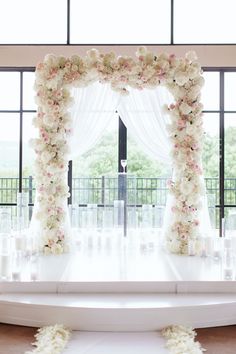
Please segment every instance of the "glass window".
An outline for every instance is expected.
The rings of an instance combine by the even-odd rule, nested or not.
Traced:
[[[102,203],[102,176],[109,175],[113,175],[117,173],[118,161],[117,153],[118,149],[118,117],[115,113],[111,121],[99,142],[90,150],[79,157],[73,160],[73,177],[72,181],[73,203]]]
[[[236,111],[236,94],[235,96],[236,88],[236,72],[228,72],[230,73],[225,73],[225,110],[228,111],[232,110]]]
[[[171,169],[166,165],[157,161],[152,159],[146,154],[143,151],[133,139],[127,131],[127,150],[128,172],[134,174],[139,177],[147,177],[147,176],[156,178],[157,177],[169,177],[171,174]]]
[[[232,114],[228,113],[230,114],[225,114],[225,179],[224,183],[225,189],[225,204],[230,205],[236,205],[236,166],[235,162],[236,150],[236,114]]]
[[[171,177],[171,167],[153,159],[148,156],[131,137],[128,129],[127,134],[127,151],[128,173],[137,177],[136,181],[137,185],[136,190],[136,204],[143,207],[137,209],[138,217],[138,224],[142,226],[143,214],[143,209],[148,208],[151,213],[150,219],[150,223],[152,223],[152,217],[155,227],[162,227],[164,218],[164,212],[167,199],[168,189],[167,182]]]
[[[18,72],[0,72],[0,110],[19,110],[20,108],[20,73]]]
[[[36,113],[24,113],[23,116],[23,175],[24,177],[28,177],[33,175],[34,166],[33,166],[35,159],[35,154],[29,143],[31,139],[36,138],[38,135],[38,129],[35,128],[33,124],[33,119],[36,115]]]
[[[203,117],[203,121],[205,133],[205,136],[203,148],[203,166],[208,203],[208,207],[211,223],[213,229],[219,229],[219,209],[215,206],[219,204],[220,197],[219,194],[220,190],[219,185],[219,114],[215,113],[205,113]]]
[[[219,78],[219,72],[204,72],[204,75],[205,83],[202,89],[202,97],[201,101],[202,101],[204,107],[202,108],[205,110],[219,110],[219,91],[220,93],[219,86],[220,83]]]
[[[207,177],[219,177],[219,113],[205,113],[203,117],[203,127],[205,132],[205,136],[203,150],[203,161],[204,175]]]
[[[0,203],[15,203],[16,201],[17,190],[19,183],[18,179],[19,173],[19,137],[20,115],[15,113],[0,113],[0,127],[1,125],[0,134]]]
[[[36,93],[34,89],[35,75],[35,73],[33,72],[24,72],[23,77],[23,109],[26,110],[36,110],[37,108],[36,104],[35,103],[35,97]]]
[[[34,175],[34,164],[36,156],[34,150],[29,144],[30,140],[37,137],[38,135],[38,129],[35,128],[32,121],[36,114],[37,113],[24,113],[23,116],[23,167],[22,165],[23,172],[22,170],[23,179],[22,183],[24,191],[28,191],[29,193],[29,201],[30,203],[34,202],[35,193],[35,189],[34,180],[32,176]]]
[[[236,43],[235,11],[235,0],[216,1],[208,0],[174,0],[174,39],[175,43]]]
[[[128,0],[122,0],[113,3],[109,0],[103,0],[97,1],[89,0],[85,1],[71,0],[71,43],[78,43],[82,44],[89,43],[95,44],[102,43],[106,44],[133,43],[170,43],[170,0],[146,0],[145,3]]]
[[[0,26],[0,43],[19,44],[43,43],[47,44],[54,43],[66,43],[67,33],[66,35],[67,25],[67,0],[20,0],[8,0],[6,1],[1,1]]]

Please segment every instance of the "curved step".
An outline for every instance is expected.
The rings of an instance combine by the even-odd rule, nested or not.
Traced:
[[[149,331],[158,330],[172,324],[177,324],[190,325],[197,328],[236,324],[236,294],[172,294],[168,293],[156,294],[95,294],[97,293],[89,294],[63,294],[5,293],[0,295],[0,322],[38,327],[49,324],[62,323],[74,330],[95,331]]]

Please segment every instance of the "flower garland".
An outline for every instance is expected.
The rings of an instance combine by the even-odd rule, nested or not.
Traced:
[[[36,342],[32,344],[37,347],[32,351],[27,351],[25,354],[61,354],[66,345],[70,337],[70,331],[67,329],[62,325],[55,324],[57,325],[43,327],[38,330],[36,336],[35,334]]]
[[[196,333],[193,329],[189,327],[179,326],[171,326],[162,330],[162,334],[165,339],[167,339],[167,343],[166,346],[170,351],[171,354],[182,354],[184,353],[189,354],[203,354],[203,351],[205,351],[201,346],[199,342],[195,342],[195,339]]]
[[[66,226],[68,187],[66,183],[66,174],[68,169],[69,137],[72,132],[71,120],[68,109],[72,102],[70,87],[84,87],[93,82],[110,83],[112,89],[124,94],[128,94],[128,87],[139,89],[154,88],[159,85],[165,85],[177,101],[168,107],[171,119],[168,129],[173,148],[172,152],[174,173],[174,179],[170,183],[171,191],[174,197],[172,209],[173,215],[172,223],[166,232],[167,246],[171,252],[180,253],[187,253],[188,240],[195,239],[199,236],[199,225],[198,214],[200,207],[200,199],[204,189],[201,180],[201,142],[203,134],[201,113],[202,107],[200,103],[200,91],[204,81],[201,75],[201,68],[194,53],[189,51],[184,58],[177,58],[173,55],[164,54],[155,55],[144,47],[140,47],[137,52],[137,60],[127,56],[117,57],[114,53],[102,54],[96,49],[91,49],[83,59],[77,55],[67,58],[61,56],[47,55],[42,63],[37,64],[35,88],[37,93],[38,112],[33,124],[39,129],[39,138],[31,141],[37,155],[36,162],[36,186],[39,206],[36,215],[40,223],[44,252],[56,254],[68,251],[68,240]]]

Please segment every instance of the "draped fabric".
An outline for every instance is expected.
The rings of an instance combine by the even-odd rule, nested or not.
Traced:
[[[70,110],[72,121],[72,135],[69,140],[70,152],[71,150],[70,160],[85,153],[95,146],[102,136],[113,115],[118,111],[128,130],[130,135],[147,155],[152,159],[171,166],[172,163],[170,153],[171,148],[166,126],[170,121],[168,114],[163,108],[164,105],[172,103],[174,99],[165,87],[158,86],[156,89],[139,91],[135,89],[129,88],[129,95],[123,96],[111,89],[109,84],[101,84],[97,82],[83,88],[73,88],[71,94],[74,99],[74,103]],[[203,205],[201,225],[204,234],[209,234],[210,230],[209,215],[207,208],[207,204],[204,200]],[[171,213],[170,209],[171,205],[171,198],[169,195],[165,212],[163,231],[168,223],[170,223]],[[38,228],[35,216],[38,203],[36,199],[31,225],[31,230]],[[69,217],[67,214],[66,223],[69,229]]]
[[[69,142],[71,154],[71,159],[88,151],[98,142],[116,110],[120,99],[120,95],[112,90],[111,89],[109,84],[101,84],[97,82],[83,88],[72,88],[71,94],[74,99],[74,104],[70,110],[70,112],[72,119],[72,128],[73,134]]]
[[[72,135],[69,140],[70,154],[70,160],[77,156],[81,155],[89,150],[99,141],[111,118],[115,113],[120,99],[120,95],[112,90],[111,89],[109,84],[101,84],[97,82],[92,84],[87,87],[73,88],[71,91],[71,95],[74,99],[74,103],[69,111],[71,115],[72,123]],[[43,238],[40,226],[40,223],[36,216],[37,215],[39,203],[37,194],[36,196],[34,208],[30,226],[30,232],[35,235],[38,235],[40,242],[42,242]],[[69,215],[68,210],[65,221],[65,227],[68,231],[67,233],[69,236],[70,226]],[[67,210],[65,204],[64,206],[65,210]],[[66,174],[64,178],[68,178]]]
[[[167,111],[163,109],[164,105],[169,105],[174,101],[173,97],[165,87],[159,86],[157,88],[149,90],[140,90],[129,88],[129,95],[123,96],[112,90],[109,84],[101,84],[97,82],[83,88],[73,88],[71,93],[74,99],[74,104],[70,111],[73,122],[73,135],[69,141],[71,150],[71,158],[81,155],[91,149],[99,140],[102,136],[113,115],[117,110],[128,130],[130,135],[147,155],[152,159],[171,166],[172,164],[170,153],[171,148],[166,127],[170,120]],[[211,234],[211,229],[206,197],[204,196],[202,200],[203,207],[201,213],[200,227],[203,235]],[[167,199],[167,204],[165,209],[163,231],[171,221],[171,213],[172,197],[169,195]]]
[[[157,89],[140,91],[134,89],[130,89],[130,94],[121,98],[121,101],[118,108],[118,111],[128,130],[130,135],[147,155],[152,159],[171,165],[170,150],[170,144],[167,133],[166,126],[169,122],[169,116],[163,109],[163,105],[173,103],[173,98],[166,88],[160,86],[156,88]]]

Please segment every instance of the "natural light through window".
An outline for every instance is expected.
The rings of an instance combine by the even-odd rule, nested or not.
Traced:
[[[174,23],[174,39],[175,43],[236,43],[236,33],[235,20],[236,4],[235,0],[227,0],[223,1],[217,0],[174,0],[174,14],[175,18]]]
[[[106,44],[110,43],[114,44],[125,43],[170,43],[170,0],[146,0],[145,3],[128,0],[121,0],[118,2],[112,2],[108,0],[102,0],[98,1],[88,0],[81,2],[77,0],[71,0],[71,43],[102,43]]]
[[[14,44],[49,43],[47,44],[56,43],[66,43],[67,15],[66,17],[67,9],[67,0],[61,0],[6,0],[1,1],[0,24],[0,44],[10,43]]]

